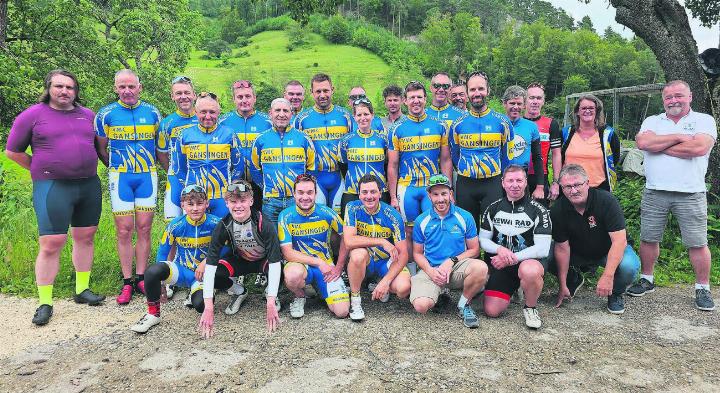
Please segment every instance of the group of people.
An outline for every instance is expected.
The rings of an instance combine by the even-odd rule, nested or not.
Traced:
[[[642,199],[640,257],[628,243],[622,209],[612,193],[617,180],[620,139],[606,122],[601,99],[589,94],[578,98],[570,124],[561,130],[556,120],[542,115],[545,93],[541,83],[508,87],[501,96],[505,114],[488,108],[489,77],[481,72],[471,73],[464,82],[453,82],[446,72],[433,75],[428,92],[423,84],[414,80],[402,88],[391,84],[382,93],[388,115],[380,119],[362,86],[354,86],[348,94],[348,110],[332,103],[335,90],[328,74],[316,74],[308,84],[315,105],[304,109],[305,85],[295,80],[286,84],[283,97],[273,100],[268,114],[257,111],[253,83],[240,79],[231,85],[235,110],[222,115],[215,93],[196,93],[191,79],[182,75],[171,80],[171,96],[178,110],[163,119],[155,107],[140,99],[143,84],[131,69],[116,72],[114,88],[119,99],[94,113],[80,104],[80,85],[73,74],[59,69],[48,73],[40,101],[17,116],[7,141],[6,156],[31,171],[34,203],[40,237],[35,269],[40,303],[32,321],[39,326],[48,323],[53,313],[52,286],[59,267],[59,255],[71,226],[77,302],[98,305],[105,299],[89,289],[94,237],[101,212],[101,191],[97,171],[98,158],[106,167],[123,283],[117,304],[129,304],[135,291],[146,295],[148,311],[131,329],[142,334],[160,322],[160,306],[179,287],[190,288],[186,304],[201,313],[199,327],[203,337],[211,337],[214,327],[214,295],[224,289],[231,296],[224,313],[235,315],[248,295],[241,277],[255,272],[266,278],[266,322],[270,332],[280,327],[278,296],[281,280],[293,297],[288,309],[293,319],[304,316],[306,286],[311,284],[335,316],[359,321],[365,318],[360,293],[367,283],[373,300],[387,302],[391,294],[408,299],[419,314],[433,309],[453,289],[461,290],[456,309],[466,328],[478,328],[479,319],[471,303],[482,296],[484,314],[492,318],[502,315],[514,294],[521,298],[526,326],[537,330],[542,324],[537,305],[546,271],[558,276],[557,306],[577,293],[587,273],[604,267],[595,292],[606,298],[609,313],[624,313],[624,295],[641,296],[654,290],[653,270],[669,212],[677,218],[697,278],[695,304],[699,310],[714,310],[709,284],[710,252],[707,243],[707,207],[704,178],[717,131],[713,116],[691,111],[692,92],[685,81],[669,81],[661,93],[666,112],[646,119],[636,137],[637,146],[644,151],[647,182]],[[157,200],[158,165],[168,172],[163,213],[168,223],[158,249],[157,262],[148,267],[151,245],[150,231]],[[552,156],[552,182],[547,168]]]

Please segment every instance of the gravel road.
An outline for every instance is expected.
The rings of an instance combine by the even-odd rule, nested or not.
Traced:
[[[112,392],[165,391],[231,392],[248,391],[273,392],[390,391],[597,392],[720,392],[719,313],[695,311],[691,287],[662,288],[643,298],[626,298],[626,313],[620,317],[605,312],[605,301],[583,288],[576,298],[559,309],[552,308],[554,297],[550,292],[541,297],[540,312],[544,327],[535,332],[525,328],[521,308],[515,303],[500,319],[481,318],[480,330],[465,329],[451,306],[424,316],[416,315],[407,302],[393,298],[387,305],[364,300],[367,319],[362,323],[333,319],[317,299],[308,299],[305,318],[292,321],[286,308],[281,313],[281,331],[269,336],[264,327],[264,302],[259,295],[252,295],[236,316],[216,315],[216,337],[202,341],[195,331],[198,314],[182,306],[182,291],[163,310],[163,322],[145,335],[137,335],[127,328],[144,314],[144,302],[137,295],[130,306],[118,307],[112,297],[104,306],[90,307],[62,300],[55,303],[55,315],[48,326],[34,327],[30,321],[37,301],[0,295],[0,328],[5,338],[0,349],[0,392]],[[225,308],[227,296],[219,295],[217,310]],[[281,296],[285,308],[290,299],[286,293]]]

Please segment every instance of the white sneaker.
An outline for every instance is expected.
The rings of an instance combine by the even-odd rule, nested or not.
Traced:
[[[166,297],[168,300],[172,298],[174,294],[174,291],[170,285],[165,285],[166,293]]]
[[[232,315],[236,314],[239,310],[242,304],[248,295],[248,291],[243,288],[243,292],[239,294],[230,294],[230,302],[224,311],[225,315]]]
[[[242,283],[237,283],[236,281],[231,287],[227,289],[227,294],[232,296],[233,295],[239,295],[245,293],[245,289]]]
[[[525,320],[526,326],[532,329],[538,329],[541,327],[542,323],[536,308],[524,307],[523,309],[523,313]]]
[[[302,318],[304,315],[304,309],[306,298],[302,297],[295,297],[289,306],[291,317],[296,318]]]
[[[161,318],[149,313],[143,316],[138,322],[130,327],[130,331],[131,330],[137,333],[145,333],[153,327],[161,322]]]
[[[193,306],[191,297],[192,293],[189,291],[188,290],[188,295],[185,301],[184,302],[184,306],[190,308],[194,307]]]
[[[361,303],[361,298],[352,296],[351,299],[351,304],[350,311],[349,315],[351,320],[355,321],[359,321],[364,320],[365,316]]]
[[[278,297],[276,295],[275,299],[275,303],[277,311],[280,312],[281,310],[281,304]],[[264,294],[267,299],[268,293],[267,285],[264,290]]]

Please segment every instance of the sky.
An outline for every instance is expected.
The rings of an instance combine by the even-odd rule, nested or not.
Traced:
[[[547,0],[555,6],[563,9],[577,21],[583,18],[584,16],[589,15],[593,23],[595,29],[600,35],[609,24],[615,31],[626,37],[630,37],[634,34],[630,29],[615,22],[615,10],[610,4],[608,0],[591,0],[588,5],[576,0]],[[699,53],[708,48],[717,48],[720,37],[719,28],[716,24],[712,29],[701,26],[700,21],[692,18],[688,10],[688,16],[693,34],[698,45]],[[683,0],[680,0],[681,4],[685,4]]]

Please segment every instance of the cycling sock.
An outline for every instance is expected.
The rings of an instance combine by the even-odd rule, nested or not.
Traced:
[[[461,295],[457,304],[458,308],[464,308],[466,304],[467,304],[469,300],[463,295],[461,293]]]
[[[133,280],[131,276],[130,278],[123,278],[123,285],[131,285],[133,284]]]
[[[645,279],[651,283],[654,283],[654,276],[652,274],[650,275],[641,274],[640,277]]]
[[[76,270],[75,274],[76,276],[75,289],[75,293],[78,294],[82,293],[84,290],[89,289],[90,271],[81,272]]]
[[[696,283],[695,285],[695,289],[704,289],[709,291],[710,289],[710,285],[708,284],[704,284]]]
[[[526,304],[525,303],[524,308],[535,309],[536,309],[536,305],[535,307],[531,307]]]
[[[40,305],[44,305],[44,304],[52,306],[53,304],[52,294],[53,292],[53,284],[49,285],[37,285],[38,290],[39,300]]]
[[[160,303],[159,301],[155,302],[151,301],[147,301],[148,309],[148,314],[151,314],[157,317],[161,316],[160,315]]]
[[[135,281],[137,283],[144,281],[144,274],[138,274]]]

